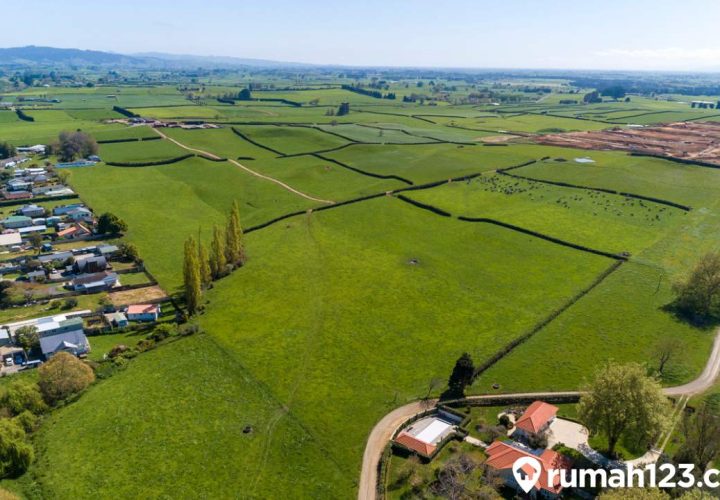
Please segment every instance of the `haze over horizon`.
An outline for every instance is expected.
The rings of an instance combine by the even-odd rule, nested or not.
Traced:
[[[630,3],[619,0],[608,0],[601,4],[582,4],[565,0],[539,3],[528,0],[511,0],[504,2],[450,0],[441,6],[428,0],[383,2],[376,0],[350,4],[320,0],[305,6],[289,0],[267,0],[261,4],[220,1],[200,6],[187,0],[157,0],[152,3],[129,0],[118,6],[80,0],[58,3],[48,0],[30,0],[3,6],[6,19],[25,19],[21,22],[7,23],[0,35],[0,47],[32,45],[100,50],[126,54],[157,52],[206,56],[224,56],[331,65],[478,68],[516,68],[702,71],[720,71],[720,42],[712,43],[708,34],[715,32],[720,14],[720,2],[709,0],[686,0],[679,11],[676,2],[665,0],[638,0]]]

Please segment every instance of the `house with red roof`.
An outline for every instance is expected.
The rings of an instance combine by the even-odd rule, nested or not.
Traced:
[[[519,419],[515,423],[515,433],[519,433],[524,436],[529,437],[540,435],[545,432],[556,417],[558,411],[558,407],[541,401],[535,401],[530,405]]]
[[[509,487],[522,491],[515,478],[513,471],[513,466],[516,461],[524,457],[528,457],[537,461],[540,467],[538,472],[528,464],[524,465],[518,472],[523,478],[528,477],[536,482],[529,494],[533,497],[555,498],[559,496],[563,488],[560,482],[560,475],[554,475],[551,480],[549,470],[569,470],[572,465],[571,459],[550,449],[543,450],[541,454],[535,455],[511,442],[495,441],[486,450],[488,457],[485,463],[489,471],[495,472],[505,483]]]
[[[130,321],[153,322],[157,321],[161,311],[160,306],[156,304],[136,304],[128,306],[126,313],[127,319]]]

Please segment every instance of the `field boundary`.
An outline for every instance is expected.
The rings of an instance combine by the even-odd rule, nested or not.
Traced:
[[[499,174],[519,179],[567,188],[588,190],[627,197],[628,198],[638,199],[679,209],[687,212],[692,210],[692,207],[675,202],[658,198],[642,195],[615,190],[608,188],[601,188],[575,184],[559,181],[551,181],[507,172],[521,167],[518,166],[505,169],[499,169],[495,172]],[[720,168],[719,165],[714,168]]]
[[[333,163],[346,169],[350,170],[359,174],[375,178],[382,179],[393,179],[406,184],[410,185],[414,185],[413,182],[405,178],[392,174],[386,175],[373,173],[356,168],[332,158],[330,158],[323,156],[319,153],[313,153],[310,155],[319,159]]]

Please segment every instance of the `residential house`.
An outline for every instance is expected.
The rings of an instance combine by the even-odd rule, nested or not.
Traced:
[[[124,313],[120,312],[114,312],[110,313],[104,314],[105,322],[112,328],[123,328],[128,326],[128,319]]]
[[[44,145],[33,145],[35,146],[17,147],[16,150],[19,153],[43,154],[45,154],[46,149],[46,146]]]
[[[34,325],[36,326],[38,333],[41,338],[44,337],[55,336],[61,334],[79,332],[83,333],[83,325],[84,325],[82,317],[65,315],[58,315],[54,316],[40,318],[34,321]]]
[[[57,232],[57,239],[76,239],[89,236],[93,233],[86,226],[80,223],[75,223],[69,225],[61,230]]]
[[[49,358],[53,355],[59,352],[67,352],[76,356],[81,356],[87,354],[90,350],[90,344],[85,334],[81,331],[74,331],[72,332],[64,333],[40,338],[40,344],[41,350],[45,358]]]
[[[90,254],[82,258],[76,257],[73,267],[73,272],[80,274],[81,273],[96,273],[107,270],[108,265],[106,258],[102,256],[95,256],[94,254]]]
[[[522,479],[536,480],[535,484],[528,494],[532,497],[558,498],[563,489],[560,480],[560,475],[555,475],[550,482],[549,470],[569,470],[573,464],[567,457],[549,449],[543,450],[541,454],[536,455],[512,442],[495,441],[486,450],[487,458],[485,465],[488,470],[497,473],[507,486],[522,491],[513,473],[513,466],[516,461],[522,458],[528,458],[535,461],[541,469],[537,472],[528,463],[518,470]]]
[[[43,224],[35,225],[19,228],[18,231],[22,237],[24,237],[34,233],[43,233],[47,231],[47,226]]]
[[[35,282],[44,281],[46,278],[46,274],[44,270],[35,270],[37,271],[28,272],[26,276],[30,281]]]
[[[53,215],[58,216],[64,216],[69,212],[77,208],[84,207],[84,204],[80,203],[70,204],[66,205],[58,206],[53,209]]]
[[[15,231],[9,232],[10,231],[0,234],[0,250],[6,251],[18,246],[21,244],[22,240],[21,236],[19,232]]]
[[[26,216],[32,218],[39,217],[43,217],[45,214],[45,208],[34,204],[30,204],[24,206],[18,210],[18,215]]]
[[[88,209],[84,207],[79,207],[69,211],[66,215],[75,222],[93,222],[93,213]]]
[[[27,181],[19,178],[17,179],[13,179],[7,182],[6,184],[8,191],[27,191],[32,188],[33,183],[31,181]]]
[[[71,288],[75,291],[87,293],[92,293],[107,290],[117,285],[118,281],[118,277],[116,273],[105,271],[104,272],[89,274],[85,274],[78,276],[71,281]]]
[[[5,228],[15,229],[32,226],[32,221],[31,217],[19,215],[14,215],[6,218],[0,221]]]
[[[13,201],[18,200],[29,199],[33,197],[32,193],[28,191],[14,191],[2,190],[2,197],[6,200],[11,200]]]
[[[95,248],[97,253],[103,256],[107,259],[113,257],[119,253],[119,248],[115,245],[99,245]]]
[[[454,434],[456,430],[456,426],[459,422],[457,417],[446,412],[440,412],[436,414],[417,420],[404,429],[394,438],[393,443],[422,457],[428,459],[433,457],[441,445],[447,437]]]
[[[523,436],[530,438],[543,434],[548,428],[555,418],[559,407],[540,401],[535,401],[530,405],[519,419],[515,423],[515,428],[514,435],[519,434],[518,438]]]
[[[62,222],[62,218],[58,216],[51,216],[46,218],[46,225],[50,226],[55,227]]]
[[[0,347],[8,346],[11,342],[10,331],[6,328],[0,328]]]
[[[161,310],[160,306],[156,304],[139,304],[135,305],[130,305],[127,309],[126,314],[129,321],[154,322],[158,320]]]
[[[48,197],[57,197],[74,195],[76,193],[72,189],[66,186],[53,186],[43,194]]]
[[[43,264],[48,263],[62,263],[73,257],[73,253],[70,251],[65,251],[61,252],[56,252],[54,253],[41,255],[37,257],[37,260]]]

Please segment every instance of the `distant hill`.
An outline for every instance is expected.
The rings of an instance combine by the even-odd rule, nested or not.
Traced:
[[[311,67],[307,64],[256,59],[216,56],[177,55],[153,52],[129,55],[106,52],[102,51],[33,46],[24,47],[0,48],[0,65],[35,65],[39,64],[50,65],[105,66],[123,66],[153,68],[162,68],[233,67],[246,66],[271,68],[276,67]]]

